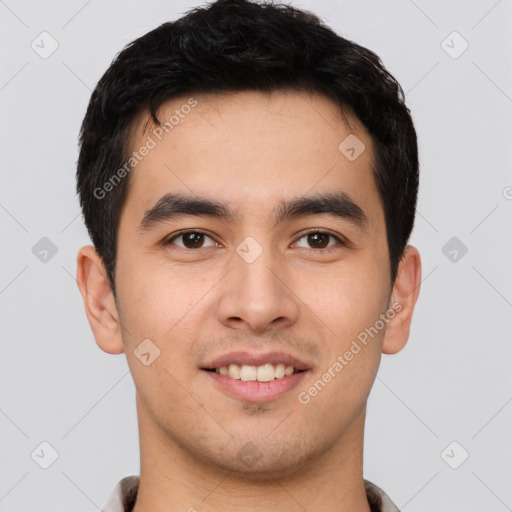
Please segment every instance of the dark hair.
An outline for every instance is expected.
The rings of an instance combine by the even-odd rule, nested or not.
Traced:
[[[98,192],[129,161],[129,135],[135,118],[143,111],[149,111],[155,124],[161,125],[156,112],[166,100],[187,94],[218,93],[247,90],[269,92],[282,89],[314,92],[325,95],[337,104],[342,112],[351,112],[361,121],[372,137],[375,149],[374,176],[384,210],[390,261],[390,280],[394,284],[398,266],[414,224],[419,178],[417,140],[409,109],[405,106],[403,90],[375,53],[336,34],[313,14],[284,5],[258,4],[243,0],[219,0],[201,8],[193,9],[177,21],[165,23],[127,45],[115,58],[93,91],[80,133],[80,151],[77,168],[77,189],[86,225],[93,243],[104,264],[114,297],[117,236],[121,209],[125,201],[129,183],[129,174],[111,187],[105,199]]]

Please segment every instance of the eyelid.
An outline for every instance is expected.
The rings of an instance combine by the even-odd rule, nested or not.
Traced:
[[[311,228],[296,236],[294,243],[310,234],[318,233],[327,235],[333,237],[341,246],[348,246],[348,241],[338,234],[322,228]],[[191,233],[202,234],[212,239],[216,244],[223,245],[216,240],[214,236],[201,229],[184,229],[173,234],[164,241],[164,245],[168,245],[176,238],[182,235]],[[312,248],[308,250],[318,252],[325,252],[335,247],[336,246],[329,246],[331,247],[316,249]],[[180,247],[181,249],[193,251],[197,251],[201,249],[205,249],[207,247],[201,247],[197,249],[191,249]]]
[[[222,245],[216,240],[214,236],[205,231],[201,229],[185,229],[174,233],[168,237],[164,240],[163,245],[177,245],[171,241],[182,235],[191,233],[200,234],[204,235],[210,238],[217,244]],[[176,246],[181,249],[191,251],[197,251],[208,247],[201,247],[197,249],[191,249],[184,247]]]
[[[328,235],[334,238],[340,245],[344,246],[348,246],[348,242],[345,238],[338,234],[322,228],[311,228],[297,236],[296,241],[297,241],[306,236],[310,234],[318,233]],[[321,249],[309,249],[316,252],[324,251],[323,252],[329,251],[331,249],[335,248],[335,246],[325,248]]]

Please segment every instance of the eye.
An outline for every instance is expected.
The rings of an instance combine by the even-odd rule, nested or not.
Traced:
[[[185,249],[200,249],[206,247],[211,247],[216,245],[216,242],[209,236],[202,232],[198,231],[185,231],[187,232],[182,232],[174,236],[167,241],[165,245],[170,244],[176,245]],[[212,242],[209,245],[205,245],[205,241],[209,240]],[[176,240],[181,240],[181,244],[173,242]]]
[[[315,249],[324,249],[329,248],[338,243],[344,246],[344,244],[340,238],[328,232],[317,230],[304,234],[296,243],[299,247],[303,247]],[[305,240],[305,243],[310,245],[310,248],[305,245],[300,245],[300,240]],[[331,237],[333,243],[328,242]]]

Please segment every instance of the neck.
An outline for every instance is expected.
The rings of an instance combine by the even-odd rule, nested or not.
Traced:
[[[138,410],[141,462],[139,490],[134,512],[263,512],[288,512],[300,510],[311,512],[334,510],[338,512],[371,512],[365,493],[362,469],[365,409],[353,422],[334,445],[314,458],[299,464],[285,475],[267,473],[266,477],[253,478],[249,475],[230,473],[206,462],[192,457],[152,422],[147,412],[138,402]]]

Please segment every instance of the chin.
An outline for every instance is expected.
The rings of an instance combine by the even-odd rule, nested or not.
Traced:
[[[253,441],[237,442],[216,450],[212,452],[211,447],[203,452],[203,456],[209,459],[209,463],[217,469],[229,474],[230,478],[266,483],[298,473],[310,459],[314,458],[315,453],[300,440],[294,443],[287,441],[278,441],[270,442],[264,438]]]

